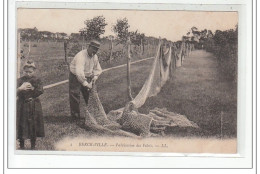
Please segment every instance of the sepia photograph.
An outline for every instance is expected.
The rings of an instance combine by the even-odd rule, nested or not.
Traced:
[[[87,9],[27,8],[17,8],[16,15],[17,66],[16,107],[15,130],[16,134],[15,141],[16,152],[64,151],[105,152],[139,152],[192,153],[237,154],[238,52],[238,12],[234,11],[136,10]]]

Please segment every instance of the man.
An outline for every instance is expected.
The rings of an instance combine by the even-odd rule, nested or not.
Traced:
[[[69,95],[70,103],[71,115],[73,119],[79,119],[80,117],[80,111],[79,107],[80,99],[80,90],[84,98],[86,105],[88,104],[89,94],[92,87],[92,85],[98,78],[102,71],[101,67],[99,63],[98,58],[96,54],[100,46],[100,42],[94,40],[90,42],[88,49],[83,50],[76,54],[76,55],[70,64],[69,85]]]

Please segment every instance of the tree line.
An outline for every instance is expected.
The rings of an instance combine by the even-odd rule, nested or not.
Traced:
[[[112,30],[115,34],[115,37],[111,35],[101,38],[101,37],[105,32],[105,28],[107,24],[104,16],[98,16],[91,18],[84,21],[85,28],[80,29],[78,33],[72,33],[69,35],[63,32],[55,32],[55,33],[48,31],[38,31],[37,27],[31,28],[27,28],[19,29],[21,36],[21,41],[59,41],[70,40],[74,42],[83,41],[89,41],[93,39],[100,40],[104,39],[109,40],[113,40],[117,42],[118,45],[120,43],[125,44],[129,36],[131,39],[131,43],[138,46],[142,46],[145,44],[157,44],[159,39],[152,37],[146,37],[144,33],[142,33],[137,30],[133,31],[129,31],[130,26],[128,22],[127,18],[119,19],[117,20],[116,24],[113,25]]]
[[[156,45],[159,43],[159,39],[154,37],[149,37],[137,30],[133,31],[129,30],[130,26],[127,18],[117,19],[116,23],[112,26],[111,30],[115,33],[115,36],[110,35],[102,38],[101,37],[105,32],[105,28],[107,24],[104,16],[97,16],[90,19],[84,20],[85,28],[80,29],[78,33],[71,33],[71,35],[67,35],[66,33],[54,33],[47,31],[40,31],[36,28],[30,29],[20,29],[21,33],[21,40],[50,40],[63,41],[68,39],[73,42],[77,42],[81,41],[85,42],[94,39],[105,42],[110,42],[111,46],[111,51],[104,57],[111,57],[108,59],[112,60],[111,59],[113,52],[113,44],[121,44],[125,45],[130,40],[131,44],[139,47],[142,53],[144,52],[144,45]],[[238,39],[238,28],[224,31],[216,30],[215,34],[210,30],[204,29],[200,30],[194,25],[179,41],[175,42],[168,41],[166,38],[162,38],[163,43],[168,45],[173,44],[178,48],[180,47],[182,42],[191,43],[194,45],[195,49],[205,49],[210,52],[214,54],[218,60],[221,72],[225,74],[225,76],[231,80],[236,81],[237,77],[237,73]]]
[[[204,49],[209,52],[213,53],[216,57],[218,61],[218,66],[221,74],[228,80],[235,82],[237,82],[237,73],[238,51],[238,26],[236,26],[235,29],[231,29],[223,31],[219,30],[216,30],[214,34],[211,30],[203,29],[205,30],[199,30],[195,27],[192,27],[190,31],[184,36],[183,37],[184,39],[192,41],[194,44],[196,49]]]
[[[39,40],[46,41],[53,40],[62,41],[69,38],[69,37],[66,33],[62,32],[55,32],[55,33],[48,31],[40,31],[35,27],[33,28],[27,28],[19,29],[20,34],[21,38],[19,38],[23,41],[41,41]]]

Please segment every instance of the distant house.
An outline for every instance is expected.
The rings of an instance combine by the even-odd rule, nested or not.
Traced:
[[[49,31],[37,31],[39,30],[35,27],[33,28],[28,28],[18,29],[19,33],[20,31],[21,39],[24,40],[36,40],[38,41],[43,39],[44,40],[56,40],[69,39],[69,37],[66,33],[60,32],[53,33]]]
[[[59,32],[55,33],[55,38],[58,39],[61,37],[59,33],[57,33]]]
[[[53,33],[52,33],[48,31],[41,31],[39,32],[38,32],[40,37],[46,39],[48,39],[53,38],[51,37]]]
[[[50,37],[53,39],[56,38],[56,34],[54,33],[52,33]]]
[[[61,33],[57,32],[54,34],[54,38],[59,39],[67,39],[68,37],[69,36],[65,33]]]
[[[65,33],[59,33],[59,38],[61,39],[65,39],[67,36],[67,34]]]

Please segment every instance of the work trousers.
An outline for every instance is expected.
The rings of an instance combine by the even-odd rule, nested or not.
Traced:
[[[85,102],[87,106],[88,102],[90,90],[89,90],[80,83],[77,78],[74,74],[70,72],[69,77],[69,96],[70,104],[71,116],[74,117],[80,117],[80,106],[79,108],[80,102],[80,92],[81,92],[85,101]],[[91,78],[86,79],[89,81],[91,81]]]

